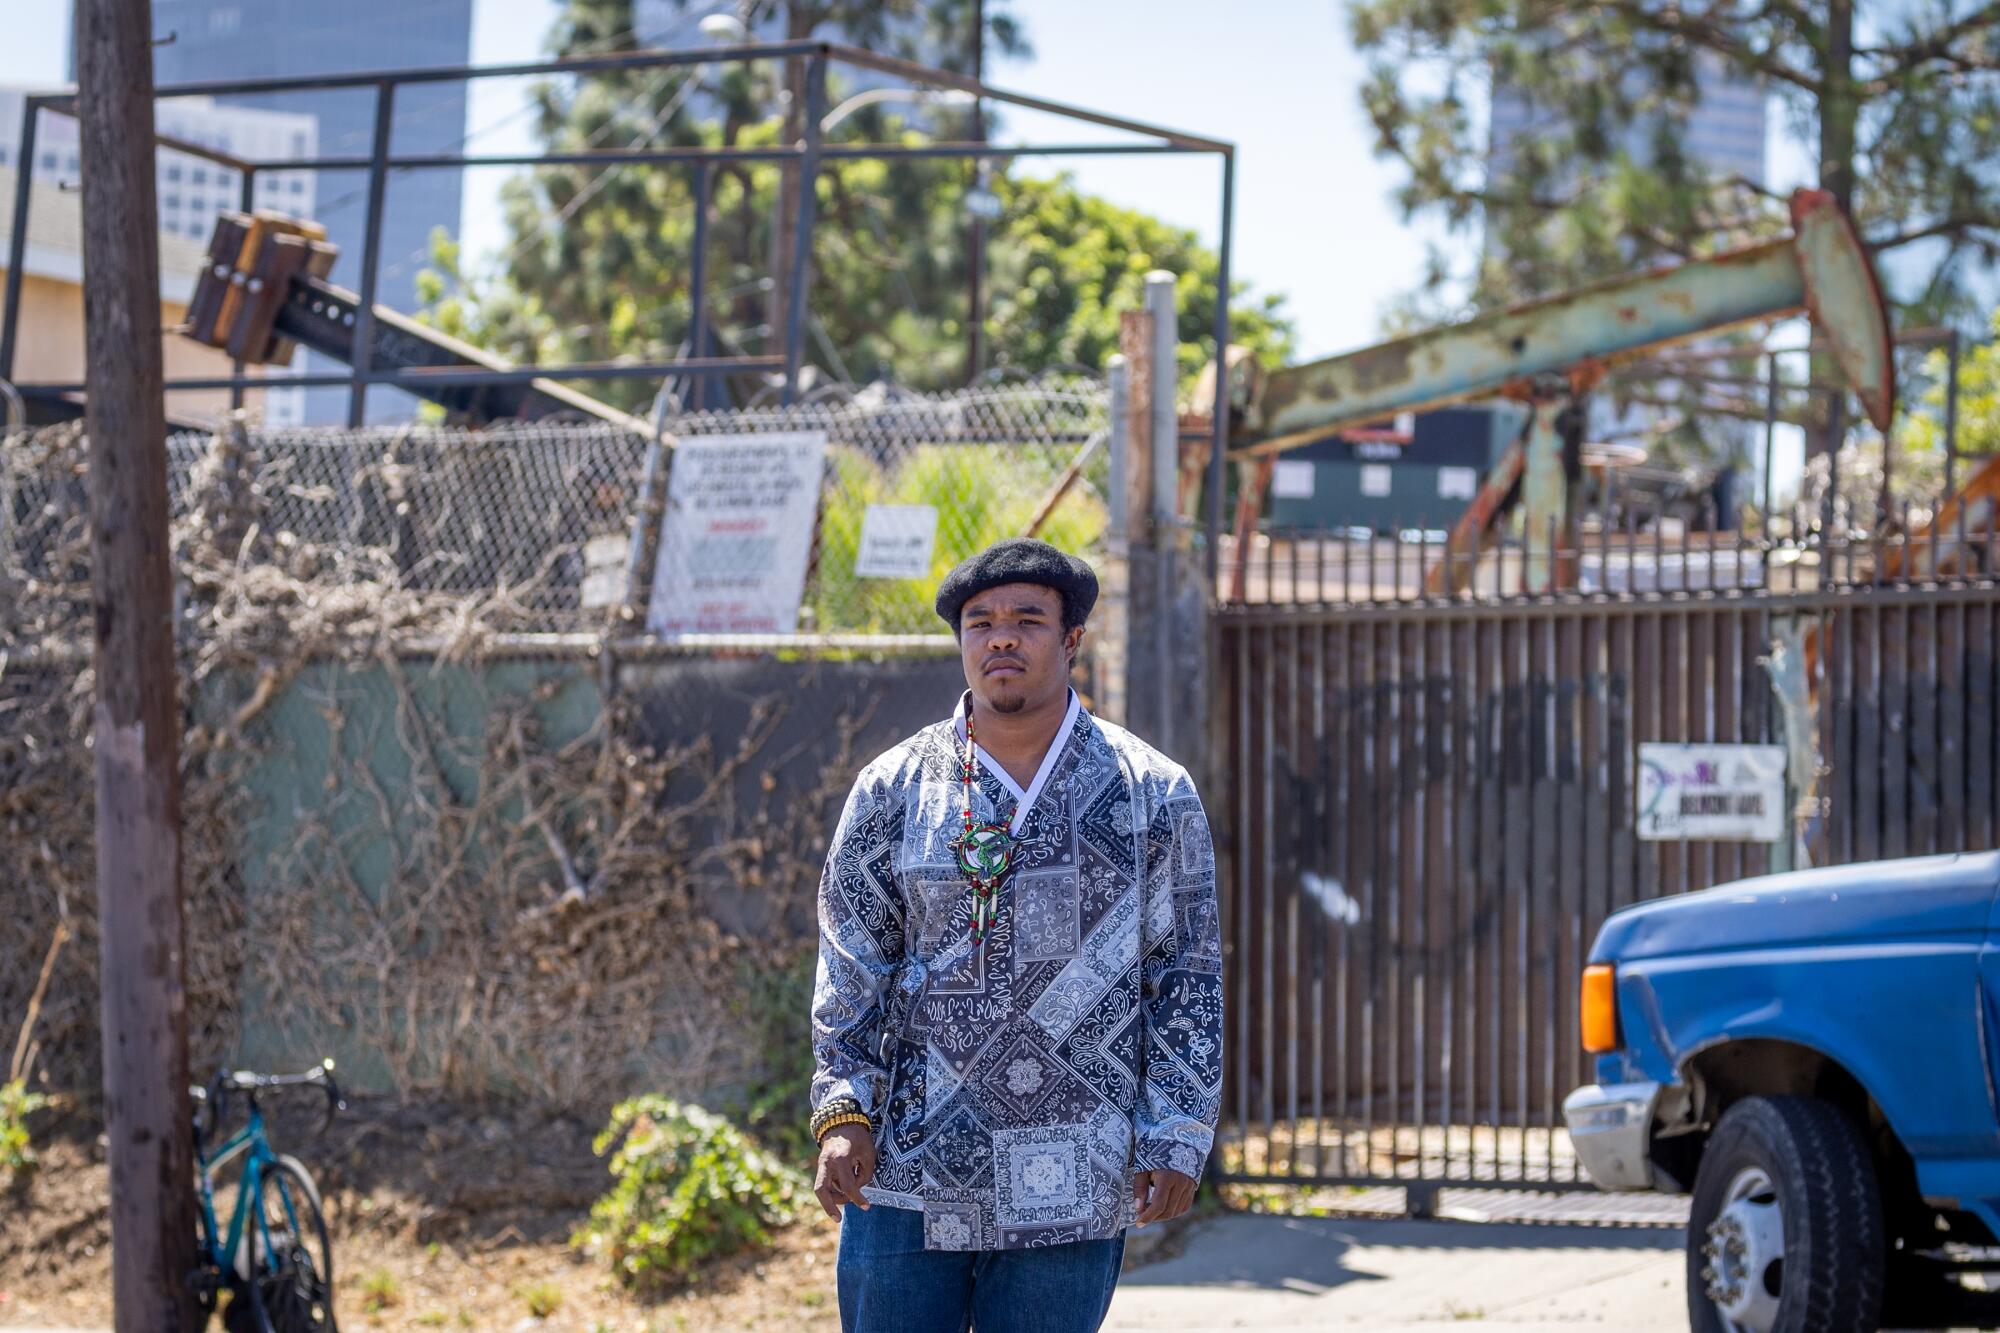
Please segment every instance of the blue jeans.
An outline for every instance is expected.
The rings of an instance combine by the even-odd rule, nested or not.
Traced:
[[[850,1204],[844,1207],[837,1264],[837,1294],[843,1333],[1016,1333],[1096,1333],[1108,1311],[1121,1266],[1125,1238],[1085,1241],[1043,1248],[991,1251],[925,1251],[922,1213],[879,1205],[864,1211]]]

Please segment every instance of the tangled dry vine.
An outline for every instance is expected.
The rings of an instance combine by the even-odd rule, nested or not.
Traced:
[[[262,458],[254,432],[233,421],[216,431],[186,473],[173,530],[184,723],[182,754],[188,1001],[196,1069],[237,1051],[252,1020],[265,1047],[288,1050],[332,1038],[364,1052],[396,1092],[598,1107],[639,1088],[688,1093],[754,1081],[765,1055],[728,1038],[737,977],[790,966],[808,940],[819,847],[853,765],[850,744],[865,715],[824,720],[832,747],[808,782],[776,790],[766,750],[791,701],[781,692],[754,701],[741,734],[648,743],[632,701],[600,689],[581,729],[551,725],[551,697],[603,676],[592,664],[510,675],[488,669],[519,651],[505,637],[526,625],[533,586],[427,587],[392,546],[310,539],[273,517],[300,494],[292,457]],[[86,441],[74,426],[14,438],[0,458],[0,882],[18,886],[19,909],[0,918],[0,1013],[22,1013],[53,931],[71,933],[40,1011],[40,1075],[51,1087],[92,1089],[97,1065],[95,904],[89,728],[89,550],[82,490]],[[719,921],[713,903],[748,888],[779,899],[778,927],[747,939]],[[407,479],[393,447],[337,484],[391,512]],[[312,799],[272,811],[272,765],[309,777]],[[544,575],[576,552],[552,547],[539,566]]]

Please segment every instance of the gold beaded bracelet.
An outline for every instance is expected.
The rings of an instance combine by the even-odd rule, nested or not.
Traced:
[[[849,1125],[871,1126],[871,1121],[866,1115],[856,1112],[847,1112],[832,1117],[819,1126],[816,1132],[816,1142],[823,1142],[826,1136],[834,1129]]]

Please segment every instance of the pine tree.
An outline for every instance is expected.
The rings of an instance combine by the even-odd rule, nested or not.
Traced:
[[[2000,4],[1979,0],[1857,5],[1851,0],[1590,0],[1354,0],[1351,29],[1371,68],[1363,96],[1381,152],[1407,169],[1397,199],[1406,215],[1440,218],[1462,238],[1483,234],[1490,241],[1469,289],[1477,309],[1567,287],[1656,258],[1687,257],[1783,230],[1783,200],[1754,181],[1706,175],[1679,137],[1680,124],[1699,99],[1699,61],[1757,80],[1775,93],[1793,130],[1813,147],[1820,183],[1845,205],[1882,260],[1893,298],[1917,320],[1971,316],[1979,305],[1969,280],[2000,251]],[[1496,83],[1522,92],[1551,122],[1501,179],[1489,180],[1479,109]],[[1451,274],[1440,259],[1430,274],[1437,289]]]
[[[1990,0],[1930,0],[1865,4],[1842,0],[1352,0],[1351,31],[1371,65],[1363,96],[1381,154],[1401,163],[1407,174],[1396,198],[1406,216],[1440,220],[1455,241],[1484,240],[1476,269],[1453,274],[1447,252],[1434,248],[1423,289],[1409,297],[1405,320],[1435,320],[1545,295],[1658,260],[1695,257],[1785,232],[1785,200],[1756,180],[1707,173],[1680,135],[1701,94],[1701,66],[1752,79],[1775,94],[1791,132],[1810,146],[1820,183],[1847,209],[1873,251],[1899,324],[1974,323],[1984,314],[1979,282],[2000,252],[2000,5]],[[1480,114],[1496,86],[1511,89],[1533,108],[1541,124],[1493,173]],[[1657,452],[1697,458],[1728,446],[1699,436],[1714,414],[1697,408]],[[1821,450],[1845,438],[1845,398],[1834,393],[1817,399],[1809,426]],[[1701,401],[1687,385],[1639,388],[1682,404]],[[1834,382],[1837,373],[1824,361],[1814,368],[1815,383]]]

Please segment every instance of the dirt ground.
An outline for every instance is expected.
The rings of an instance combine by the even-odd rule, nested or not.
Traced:
[[[450,1109],[357,1100],[322,1139],[309,1107],[271,1117],[275,1148],[304,1160],[320,1184],[333,1237],[337,1314],[344,1329],[478,1329],[589,1333],[727,1329],[796,1333],[837,1328],[832,1277],[838,1229],[821,1217],[803,1219],[763,1253],[713,1265],[694,1286],[655,1302],[640,1302],[622,1291],[604,1264],[573,1251],[567,1239],[610,1179],[589,1146],[598,1125],[581,1119],[466,1115]],[[0,1325],[94,1327],[110,1325],[107,1173],[95,1122],[76,1111],[39,1116],[35,1126],[43,1165],[16,1192],[0,1198]]]

